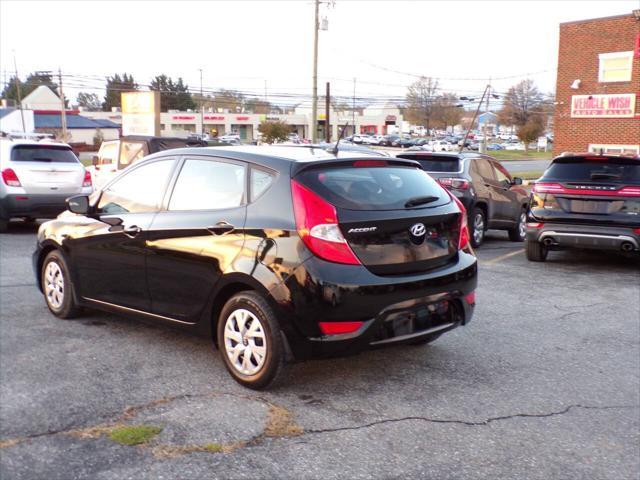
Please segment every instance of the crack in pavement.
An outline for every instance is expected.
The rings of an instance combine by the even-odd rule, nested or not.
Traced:
[[[304,434],[312,434],[329,433],[343,431],[365,429],[388,423],[397,423],[407,421],[423,421],[431,423],[456,424],[474,427],[477,426],[485,426],[493,422],[518,418],[543,418],[557,416],[565,414],[574,409],[591,409],[595,410],[640,408],[640,405],[599,406],[588,406],[577,404],[567,406],[565,409],[559,411],[541,414],[531,414],[521,413],[496,417],[491,417],[483,421],[477,422],[452,419],[441,419],[416,416],[412,416],[390,419],[385,419],[358,426],[346,427],[341,427],[326,429],[319,429],[305,430]]]

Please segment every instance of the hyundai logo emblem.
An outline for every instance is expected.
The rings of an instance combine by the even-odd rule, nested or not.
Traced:
[[[411,234],[416,237],[420,237],[424,236],[426,232],[426,228],[424,224],[420,223],[418,223],[413,225],[410,229]]]

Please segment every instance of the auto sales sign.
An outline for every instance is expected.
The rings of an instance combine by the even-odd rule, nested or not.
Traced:
[[[634,117],[636,94],[610,94],[608,95],[572,95],[571,112],[571,118],[591,118]]]

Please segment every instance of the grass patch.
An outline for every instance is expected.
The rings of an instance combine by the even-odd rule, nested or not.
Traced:
[[[264,432],[265,436],[270,437],[293,436],[299,435],[303,433],[303,429],[293,421],[293,416],[291,412],[279,406],[271,405],[270,408],[267,421]]]
[[[554,158],[552,151],[544,152],[536,152],[534,149],[526,153],[523,151],[516,150],[512,151],[504,150],[497,150],[495,151],[488,151],[487,154],[501,161],[518,160],[549,160]]]
[[[130,425],[115,428],[109,432],[109,438],[114,441],[123,445],[137,445],[147,443],[152,438],[161,432],[163,428],[147,425]]]
[[[535,180],[541,177],[543,173],[543,171],[525,171],[523,172],[516,172],[512,173],[512,177],[513,176],[519,177],[526,180]]]

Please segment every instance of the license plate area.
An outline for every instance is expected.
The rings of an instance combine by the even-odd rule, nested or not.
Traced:
[[[609,214],[617,212],[622,209],[625,200],[587,200],[573,199],[569,201],[569,210],[571,213],[592,214]]]
[[[393,312],[388,315],[382,323],[375,337],[375,341],[387,340],[395,338],[418,333],[451,323],[453,317],[451,301],[443,300],[435,303],[417,305],[409,309]]]

